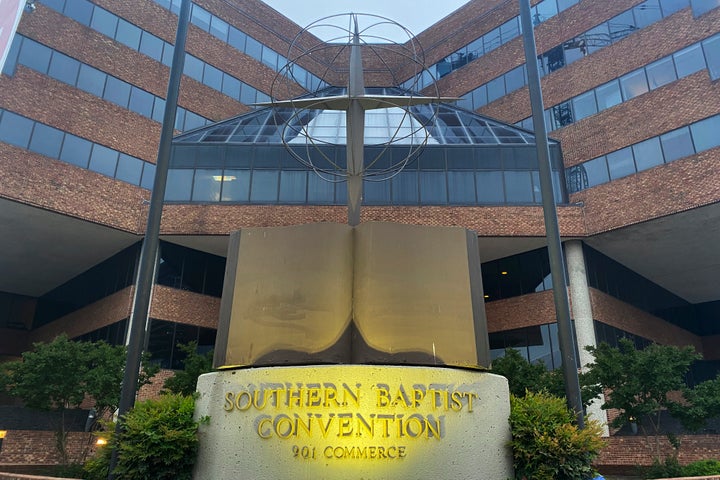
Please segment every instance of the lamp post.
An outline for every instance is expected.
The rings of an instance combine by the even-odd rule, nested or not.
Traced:
[[[580,428],[584,428],[584,421],[578,374],[578,368],[572,329],[564,263],[562,256],[562,247],[554,198],[548,144],[541,87],[538,69],[536,48],[529,0],[519,0],[521,23],[530,97],[538,160],[543,212],[546,231],[547,245],[550,265],[559,341],[562,359],[562,367],[568,404],[575,414],[577,423]]]
[[[116,425],[116,435],[122,431],[122,416],[134,406],[146,326],[150,303],[159,243],[160,226],[170,158],[171,143],[173,135],[179,92],[185,57],[185,45],[191,4],[191,0],[182,0],[178,23],[168,86],[154,180],[145,235],[140,256],[127,338],[127,356],[118,410],[118,421]],[[112,452],[108,476],[109,480],[114,478],[113,471],[117,463],[117,447]]]

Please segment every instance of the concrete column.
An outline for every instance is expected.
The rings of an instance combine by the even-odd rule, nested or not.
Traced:
[[[586,370],[585,365],[593,361],[592,355],[585,350],[585,346],[596,346],[596,341],[591,302],[587,279],[587,275],[581,240],[576,240],[564,242],[571,302],[571,312],[574,324],[579,355],[578,362],[582,371]],[[606,412],[599,407],[605,399],[596,399],[587,407],[587,413],[590,418],[600,421],[603,425],[604,437],[609,435]]]

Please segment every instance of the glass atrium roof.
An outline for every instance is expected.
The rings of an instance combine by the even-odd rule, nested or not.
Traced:
[[[529,132],[482,116],[448,103],[436,105],[417,105],[406,109],[395,107],[367,110],[365,114],[365,145],[381,145],[391,143],[398,144],[422,143],[427,135],[427,145],[470,144],[534,144],[534,136]],[[305,144],[309,135],[315,143],[330,145],[346,145],[346,116],[344,111],[311,109],[301,111],[288,107],[276,107],[270,106],[182,134],[174,139],[174,143],[278,144],[285,142],[291,144]],[[402,96],[411,94],[399,88],[374,88],[366,88],[367,94]],[[347,89],[340,87],[330,87],[316,92],[315,96],[327,97],[345,95]]]

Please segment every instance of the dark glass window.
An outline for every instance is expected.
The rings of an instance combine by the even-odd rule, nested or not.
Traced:
[[[87,168],[92,147],[92,143],[84,139],[70,134],[66,134],[64,139],[60,157],[61,160],[79,166],[83,168]]]
[[[418,194],[418,172],[414,171],[404,170],[392,179],[392,198],[394,204],[417,204],[419,199]]]
[[[139,50],[140,41],[142,33],[142,30],[136,26],[122,19],[119,19],[116,36],[116,40],[135,50]]]
[[[629,10],[616,16],[608,21],[610,41],[614,42],[619,40],[634,32],[638,28],[636,28],[632,10]]]
[[[669,132],[660,137],[666,163],[694,154],[693,146],[688,127],[683,127],[683,128]]]
[[[73,0],[66,2],[65,11],[65,15],[84,25],[90,25],[91,18],[93,11],[93,4],[85,0]]]
[[[423,172],[420,172],[420,201],[422,204],[437,205],[442,205],[447,204],[447,194],[446,173],[443,171],[427,171]]]
[[[663,163],[663,156],[660,144],[659,138],[655,137],[632,146],[633,151],[638,171],[642,171]]]
[[[116,178],[118,179],[132,184],[139,185],[141,178],[143,163],[140,159],[135,158],[123,153],[120,153],[116,172]]]
[[[487,87],[488,103],[492,102],[497,99],[505,95],[504,81],[503,76],[496,78],[487,83]]]
[[[226,95],[234,99],[240,100],[241,82],[235,78],[229,75],[224,75],[223,78],[222,89],[221,91]]]
[[[0,141],[24,148],[28,147],[29,142],[33,127],[33,121],[8,111],[4,111],[0,120]]]
[[[128,107],[129,97],[130,97],[131,85],[123,81],[111,76],[108,76],[106,82],[106,87],[104,93],[103,98],[120,106],[126,108]]]
[[[667,84],[677,79],[672,58],[664,58],[646,67],[647,76],[650,88],[651,89],[655,89]]]
[[[263,46],[262,55],[261,59],[264,64],[275,70],[277,70],[278,59],[278,55],[271,49],[266,46]]]
[[[164,43],[162,56],[161,61],[163,64],[169,67],[172,63],[172,59],[174,54],[174,46],[168,43]]]
[[[262,170],[255,170],[252,175],[250,197],[251,202],[269,202],[276,203],[278,196],[278,171]]]
[[[204,63],[197,58],[191,55],[186,55],[183,71],[184,74],[202,83],[203,77],[203,71]]]
[[[556,2],[554,0],[543,0],[535,6],[532,10],[534,15],[533,19],[533,23],[538,24],[545,21],[550,18],[558,14]]]
[[[691,0],[691,4],[693,11],[694,16],[696,17],[708,12],[716,7],[720,6],[720,0]]]
[[[218,169],[196,169],[194,178],[193,187],[192,200],[200,202],[218,202],[220,199],[220,193],[222,177],[222,170]]]
[[[505,74],[505,87],[507,94],[521,88],[526,84],[524,74],[524,67],[520,66],[512,70]]]
[[[696,151],[700,152],[720,145],[720,116],[716,115],[716,116],[697,122],[690,127]]]
[[[674,54],[673,56],[675,61],[678,75],[681,78],[689,75],[695,72],[706,68],[706,62],[700,45],[694,45]]]
[[[206,85],[216,90],[220,91],[222,87],[223,72],[209,64],[206,64],[205,67],[202,82]]]
[[[141,187],[148,189],[152,189],[153,185],[156,168],[155,164],[151,164],[146,162],[143,165],[143,171],[141,181]]]
[[[626,148],[607,154],[606,158],[610,173],[610,178],[614,180],[632,174],[636,171],[631,148],[627,147]]]
[[[307,178],[308,172],[304,171],[282,171],[280,175],[280,188],[279,201],[282,203],[303,203],[306,201],[307,183]]]
[[[703,42],[702,46],[704,51],[711,80],[717,80],[720,76],[720,35]]]
[[[478,171],[476,174],[477,199],[479,204],[489,204],[502,203],[505,201],[503,187],[503,172],[497,171]]]
[[[38,123],[35,123],[31,141],[30,142],[30,150],[37,152],[52,158],[59,158],[64,133],[61,131],[52,127]]]
[[[456,204],[463,205],[476,203],[475,182],[473,171],[447,171],[448,181],[448,188],[449,200],[451,204]]]
[[[552,72],[561,68],[566,65],[563,45],[556,47],[547,52],[542,56],[543,70],[546,74]]]
[[[533,193],[531,175],[529,171],[505,171],[504,174],[506,198],[508,203],[533,203]]]
[[[586,44],[586,50],[585,54],[588,55],[593,53],[611,44],[609,28],[607,23],[603,23],[587,31],[584,36]]]
[[[487,104],[488,103],[487,96],[487,88],[484,84],[483,86],[476,88],[472,93],[472,97],[473,109],[477,109]],[[720,71],[720,65],[719,68]]]
[[[257,91],[253,88],[247,85],[242,85],[242,88],[240,98],[241,102],[248,105],[252,104],[256,102],[256,97]]]
[[[308,177],[308,202],[313,203],[333,204],[335,196],[334,193],[334,184],[325,180],[314,174],[310,174]]]
[[[152,116],[153,109],[154,95],[147,92],[136,87],[132,87],[129,102],[129,109],[142,115],[148,117]]]
[[[102,98],[105,86],[105,82],[108,75],[94,68],[84,64],[83,63],[80,67],[79,77],[78,78],[77,87],[82,90]]]
[[[212,16],[211,20],[210,33],[214,36],[226,42],[228,38],[229,25],[224,21],[218,17]]]
[[[80,62],[59,52],[53,52],[52,58],[50,64],[48,74],[52,77],[70,85],[75,85],[77,79],[80,66]]]
[[[164,99],[157,97],[154,100],[153,109],[151,118],[159,123],[163,121],[165,107],[166,103]],[[176,124],[179,117],[184,116],[185,109],[178,107],[176,114]]]
[[[662,19],[662,16],[658,0],[648,0],[633,8],[633,12],[635,17],[635,23],[638,28],[643,28]]]
[[[247,202],[249,198],[250,182],[250,170],[244,170],[226,169],[224,172],[222,192],[222,201],[235,202]]]
[[[41,73],[47,74],[52,51],[47,47],[28,38],[24,38],[19,56],[19,62],[24,65]]]
[[[118,17],[104,9],[96,6],[93,11],[92,19],[90,25],[93,29],[111,38],[115,37],[118,21]]]
[[[608,168],[605,156],[603,156],[596,159],[586,162],[581,165],[587,174],[588,183],[588,187],[592,187],[603,183],[607,183],[610,179]]]
[[[595,89],[598,107],[598,112],[608,108],[609,108],[622,102],[622,98],[618,81],[615,80],[605,85],[600,86]]]
[[[102,174],[112,177],[114,177],[117,164],[118,152],[101,145],[95,144],[93,147],[90,159],[89,169]]]
[[[161,61],[163,52],[163,47],[165,42],[159,38],[143,30],[139,48],[139,52],[140,52],[156,60]]]
[[[663,16],[666,17],[688,6],[688,0],[660,0]]]
[[[262,51],[262,44],[253,38],[247,35],[246,42],[246,46],[245,53],[252,57],[256,59],[261,59]]]
[[[597,107],[595,99],[595,95],[593,91],[591,91],[575,97],[572,102],[576,121],[580,120],[586,117],[597,113]]]
[[[165,201],[189,201],[191,197],[194,170],[190,169],[169,169],[168,171],[167,186],[165,194]]]
[[[503,44],[520,35],[520,30],[519,17],[515,17],[506,22],[500,26],[500,32]],[[551,9],[554,8],[554,0],[547,0],[543,3],[547,4],[547,7],[544,9],[547,14]],[[550,4],[553,4],[552,7],[549,7]]]
[[[210,31],[211,14],[207,11],[201,8],[198,5],[194,4],[192,6],[191,19],[191,23],[192,23],[201,29],[205,31]]]
[[[572,110],[569,102],[566,102],[559,105],[554,106],[551,110],[552,114],[552,121],[553,129],[561,128],[562,127],[573,123],[574,119],[573,120]]]
[[[632,72],[620,78],[620,81],[623,97],[626,101],[647,92],[648,90],[646,75],[644,70],[639,70],[641,71]]]

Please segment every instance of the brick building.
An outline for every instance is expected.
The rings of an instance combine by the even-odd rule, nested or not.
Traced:
[[[629,337],[640,346],[650,342],[693,346],[704,355],[692,374],[697,381],[715,376],[720,366],[720,87],[720,12],[717,0],[544,0],[532,3],[549,135],[561,144],[563,168],[558,169],[558,215],[565,249],[577,341],[583,345]],[[36,341],[47,341],[64,331],[72,338],[123,342],[131,304],[134,273],[148,208],[179,4],[178,0],[40,0],[34,12],[23,14],[0,84],[0,358],[14,358]],[[379,191],[369,189],[362,219],[465,227],[478,232],[492,354],[499,355],[506,346],[518,348],[527,358],[556,368],[560,359],[536,171],[503,148],[484,156],[475,153],[480,141],[463,138],[448,146],[436,167],[421,158]],[[324,183],[301,168],[237,163],[181,163],[176,144],[161,232],[161,259],[150,314],[147,349],[166,368],[177,368],[181,359],[176,343],[197,340],[204,349],[214,344],[229,232],[242,227],[291,225],[308,222],[346,221],[342,186]],[[387,78],[399,79],[399,87],[460,98],[454,111],[479,114],[509,125],[530,145],[532,126],[517,1],[473,0],[418,35],[429,70],[418,75],[402,60],[388,66],[393,76],[373,76],[369,86],[392,87]],[[298,26],[258,0],[195,0],[175,128],[178,134],[254,111],[253,103],[267,101]],[[343,71],[321,55],[301,61],[288,94],[299,95],[327,85],[343,86]],[[211,182],[231,181],[247,181],[246,185],[225,185],[227,195],[209,192]]]

